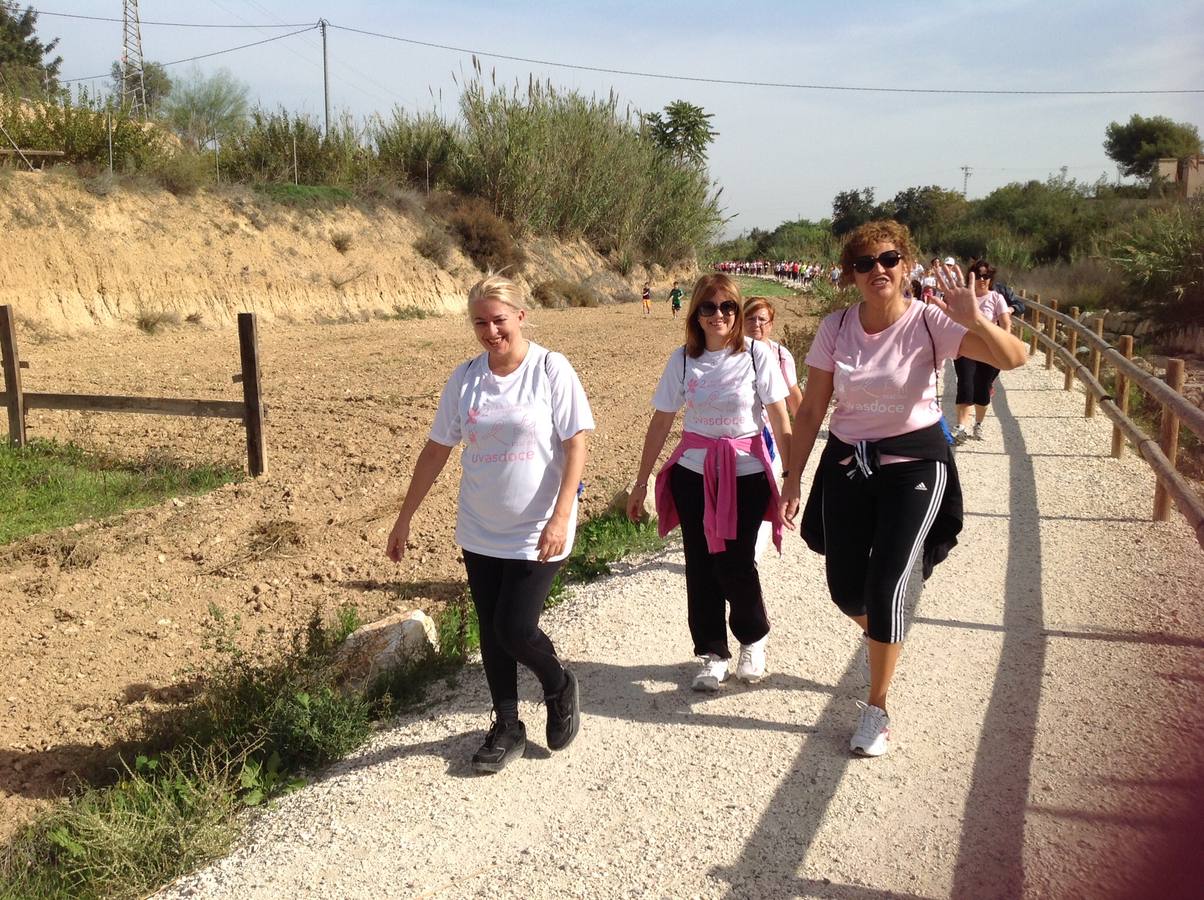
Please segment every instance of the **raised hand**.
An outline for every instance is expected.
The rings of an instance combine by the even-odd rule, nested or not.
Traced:
[[[977,323],[980,313],[975,292],[975,274],[971,272],[967,283],[960,268],[955,265],[951,266],[941,263],[936,267],[935,272],[938,288],[943,294],[943,298],[935,297],[931,302],[948,315],[951,319],[969,329]]]

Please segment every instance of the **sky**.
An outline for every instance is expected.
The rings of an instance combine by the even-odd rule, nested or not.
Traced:
[[[863,87],[953,90],[1204,90],[1204,2],[1053,0],[934,0],[930,2],[711,2],[707,0],[592,3],[548,0],[419,3],[358,0],[141,0],[142,20],[247,25],[328,22],[434,44],[573,65],[715,79]],[[828,217],[836,192],[870,186],[881,201],[910,186],[935,185],[981,197],[1003,184],[1060,174],[1089,182],[1118,175],[1101,146],[1109,122],[1160,114],[1204,128],[1204,93],[1076,96],[1019,96],[839,91],[727,85],[578,70],[481,56],[486,75],[501,84],[526,83],[530,76],[591,95],[617,91],[624,104],[649,113],[682,98],[713,114],[709,168],[722,193],[728,235],[793,219]],[[464,72],[471,72],[471,54],[377,38],[329,28],[331,106],[361,120],[399,105],[409,111],[439,110],[453,116]],[[168,69],[171,75],[225,68],[250,87],[255,103],[323,115],[321,36],[315,31]],[[63,79],[106,73],[121,51],[121,24],[44,16],[38,21],[41,39],[59,36]],[[287,33],[283,28],[199,29],[143,25],[144,59],[166,62]],[[121,0],[23,0],[43,12],[121,17]]]

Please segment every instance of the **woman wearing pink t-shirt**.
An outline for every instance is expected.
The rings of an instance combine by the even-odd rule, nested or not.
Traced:
[[[993,366],[961,355],[954,360],[957,379],[957,428],[953,435],[958,445],[969,439],[970,433],[967,429],[972,405],[975,413],[973,439],[983,440],[983,425],[991,399],[994,383],[1000,371]],[[986,260],[978,260],[971,265],[971,272],[975,277],[975,292],[981,313],[987,320],[1010,332],[1011,328],[1010,310],[1004,297],[992,289],[996,271]]]
[[[801,502],[800,476],[834,396],[829,433],[802,519],[802,534],[810,547],[824,555],[831,598],[867,637],[870,674],[869,696],[849,745],[853,752],[871,757],[887,753],[890,730],[885,700],[904,637],[904,603],[911,569],[922,555],[925,578],[954,545],[961,526],[961,495],[952,454],[941,427],[936,394],[937,375],[944,361],[962,355],[1008,370],[1025,362],[1026,346],[983,316],[975,299],[973,272],[967,286],[957,266],[941,265],[935,274],[944,297],[929,304],[903,297],[903,283],[916,253],[907,227],[892,221],[874,221],[861,226],[846,238],[841,257],[841,284],[857,286],[862,302],[823,319],[806,359],[809,373],[803,403],[794,421],[792,445],[781,500],[784,523],[791,528]]]

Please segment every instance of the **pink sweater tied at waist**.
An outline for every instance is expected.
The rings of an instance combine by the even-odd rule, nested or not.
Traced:
[[[767,449],[760,433],[744,438],[719,437],[714,438],[687,431],[655,478],[655,503],[658,519],[658,532],[662,538],[681,523],[670,489],[670,473],[687,449],[706,449],[704,465],[704,529],[710,554],[722,552],[726,549],[726,541],[737,537],[737,451],[748,452],[763,464],[770,486],[770,499],[762,518],[772,523],[774,546],[781,552],[782,528],[779,506],[779,492]]]

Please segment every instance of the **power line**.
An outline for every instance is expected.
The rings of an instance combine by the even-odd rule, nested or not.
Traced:
[[[163,67],[173,66],[179,64],[201,60],[285,39],[308,31],[315,30],[318,26],[313,24],[295,31],[225,49],[158,64]],[[109,77],[109,72],[104,74],[66,79],[58,79],[62,83],[69,83],[87,81]]]
[[[141,20],[141,25],[163,26],[193,28],[219,28],[228,29],[251,28],[299,28],[313,23],[299,23],[262,25],[244,24],[204,23],[157,21]],[[46,11],[34,8],[33,12],[39,16],[46,16],[93,21],[122,23],[124,19],[118,18]]]
[[[764,87],[819,91],[971,95],[1031,95],[1054,96],[1188,94],[1204,93],[1204,89],[1138,90],[1023,90],[914,88],[838,85],[756,81],[700,77],[580,65],[497,53],[429,42],[340,25],[332,23],[328,27],[350,32],[414,45],[490,58],[575,70],[656,79],[750,87]]]

